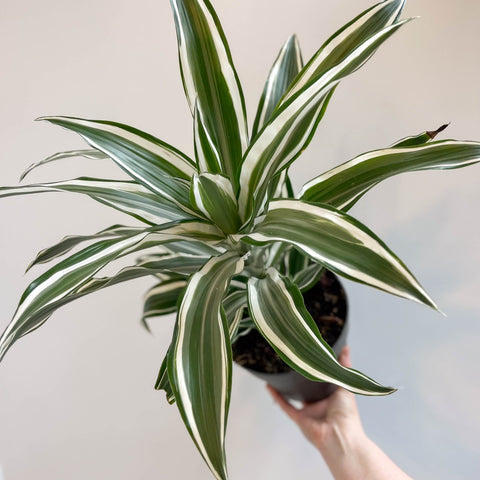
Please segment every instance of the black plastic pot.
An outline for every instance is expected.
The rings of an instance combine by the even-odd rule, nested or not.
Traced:
[[[292,369],[283,373],[263,373],[244,366],[248,371],[257,377],[265,381],[279,391],[285,397],[292,400],[296,400],[309,403],[315,402],[327,397],[336,390],[337,386],[329,383],[312,381]],[[344,308],[345,314],[343,329],[337,339],[332,346],[333,350],[338,357],[342,349],[346,345],[348,329],[347,312],[347,300],[343,288],[337,277],[336,280],[342,293],[342,301],[345,302]],[[308,301],[306,303],[307,311],[309,308]]]

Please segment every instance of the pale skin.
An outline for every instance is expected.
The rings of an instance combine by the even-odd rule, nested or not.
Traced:
[[[310,404],[303,404],[302,408],[297,408],[284,399],[280,393],[270,386],[266,386],[275,401],[281,408],[299,427],[305,436],[321,453],[335,480],[413,480],[402,471],[375,443],[368,438],[363,429],[354,394],[342,388],[338,388],[331,396],[318,402]],[[339,362],[346,367],[351,367],[350,351],[349,347],[344,347],[339,357]]]

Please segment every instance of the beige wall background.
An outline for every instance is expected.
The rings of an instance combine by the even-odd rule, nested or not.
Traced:
[[[351,304],[351,343],[355,366],[386,383],[400,387],[399,392],[388,398],[359,398],[366,431],[415,479],[476,479],[480,470],[480,433],[478,357],[480,338],[478,291],[480,284],[479,222],[478,218],[480,166],[445,173],[427,172],[397,177],[376,188],[351,212],[380,235],[411,268],[448,315],[448,319],[416,305],[346,281]],[[172,332],[173,318],[152,322],[153,337],[139,326],[142,295],[151,282],[142,280],[95,295],[60,310],[45,326],[15,345],[0,367],[0,460],[6,480],[155,479],[211,479],[208,471],[184,429],[176,410],[152,386]],[[14,185],[26,166],[53,153],[82,146],[80,139],[59,129],[32,121],[38,116],[61,114],[115,120],[137,126],[191,153],[191,121],[180,82],[172,16],[168,0],[115,1],[111,0],[0,0],[0,103],[1,185]],[[480,1],[410,0],[405,15],[420,16],[389,41],[366,67],[341,85],[313,143],[292,171],[297,187],[313,175],[369,149],[386,146],[400,138],[452,122],[444,138],[480,139],[480,32]],[[224,25],[244,88],[251,119],[271,63],[285,39],[296,31],[307,59],[333,31],[374,2],[367,0],[242,0],[215,0],[215,4]],[[271,402],[262,384],[236,368],[227,444],[231,479],[331,479],[319,455]],[[129,222],[128,218],[74,195],[51,194],[4,199],[0,203],[0,328],[5,328],[24,289],[37,273],[22,274],[36,252],[67,234],[93,232],[115,223]],[[31,182],[86,176],[119,177],[112,163],[74,160],[46,167],[31,174]]]

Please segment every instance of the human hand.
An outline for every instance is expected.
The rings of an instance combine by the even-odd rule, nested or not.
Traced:
[[[309,441],[318,448],[336,480],[356,480],[360,479],[377,480],[412,480],[373,442],[365,435],[361,422],[354,394],[342,388],[338,388],[334,393],[319,402],[304,404],[301,408],[297,408],[291,404],[276,390],[272,386],[267,387],[273,398],[281,408],[299,427]],[[350,351],[348,347],[344,347],[339,357],[339,362],[346,367],[351,368]]]
[[[269,385],[266,386],[275,401],[281,408],[299,427],[308,440],[320,449],[333,440],[339,440],[344,441],[348,438],[357,437],[364,434],[354,394],[342,388],[337,388],[334,393],[319,402],[303,404],[302,408],[297,408],[288,402],[279,392]],[[350,350],[346,345],[342,350],[339,357],[339,363],[346,367],[351,367]]]

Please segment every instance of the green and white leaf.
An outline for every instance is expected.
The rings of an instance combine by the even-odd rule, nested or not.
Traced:
[[[174,203],[162,198],[144,187],[134,182],[109,180],[84,177],[75,179],[57,182],[8,187],[0,187],[0,198],[10,196],[65,191],[84,194],[95,200],[151,225],[162,223],[166,220],[174,220],[198,218],[198,215],[192,215],[185,212]]]
[[[168,351],[162,363],[155,385],[156,390],[165,390],[167,400],[169,404],[175,403],[175,396],[172,389],[168,376],[168,368],[167,370],[168,362]]]
[[[185,92],[193,115],[196,103],[200,105],[206,130],[219,156],[221,164],[221,173],[225,174],[236,188],[238,179],[237,174],[248,140],[245,105],[242,89],[234,67],[230,50],[219,20],[209,0],[171,0],[176,26],[180,65]]]
[[[293,247],[288,246],[285,251],[283,255],[283,260],[285,265],[285,269],[286,275],[290,278],[294,277],[296,274],[307,267],[311,261],[309,257],[303,253]]]
[[[148,290],[144,298],[143,322],[145,322],[148,318],[170,314],[177,311],[177,302],[182,293],[187,285],[187,281],[183,279],[175,279],[175,278],[170,281],[164,281]]]
[[[243,313],[248,303],[246,290],[237,290],[228,294],[223,301],[223,306],[228,324],[229,328],[230,339],[233,343],[237,334],[240,323],[242,319]]]
[[[258,221],[251,234],[240,236],[245,241],[261,245],[279,241],[291,244],[330,270],[351,280],[369,285],[392,294],[419,302],[436,309],[437,307],[403,263],[378,237],[365,226],[353,218],[327,205],[317,206],[297,200],[277,200],[270,203],[268,213]]]
[[[406,137],[393,144],[390,148],[398,148],[411,147],[423,145],[432,141],[436,136],[447,128],[450,124],[444,124],[436,130],[432,131],[426,131],[416,135]]]
[[[208,261],[209,257],[198,255],[176,253],[174,254],[164,255],[160,258],[154,259],[145,259],[137,265],[140,267],[155,270],[155,273],[162,271],[177,273],[181,275],[190,275],[196,272]]]
[[[103,238],[114,237],[129,236],[133,234],[138,233],[144,230],[143,228],[126,227],[121,225],[114,225],[95,234],[91,235],[70,235],[65,237],[59,242],[52,246],[45,249],[41,250],[27,268],[26,271],[30,270],[34,265],[47,263],[67,253],[80,244],[87,241],[96,240]]]
[[[195,107],[194,114],[194,138],[195,156],[199,172],[216,174],[222,172],[222,164],[220,155],[206,127],[203,113],[197,100]]]
[[[249,311],[258,329],[287,364],[311,380],[334,383],[355,393],[366,395],[385,395],[395,392],[392,388],[384,387],[360,372],[344,367],[338,363],[332,350],[323,339],[315,323],[306,309],[299,289],[287,278],[281,276],[275,269],[270,268],[263,279],[253,278],[248,282],[248,293]]]
[[[170,243],[166,248],[172,253],[182,253],[195,255],[208,256],[206,257],[216,256],[225,251],[224,249],[216,246],[212,244],[204,243],[193,239],[186,241],[178,241],[174,243]]]
[[[237,232],[242,224],[238,213],[237,200],[231,184],[227,177],[217,174],[204,173],[193,177],[192,188],[192,203],[208,218],[223,231],[228,234]]]
[[[297,272],[292,278],[294,284],[303,292],[308,290],[314,286],[317,282],[324,269],[322,265],[315,263],[311,263],[303,269]]]
[[[80,150],[77,150],[61,152],[57,153],[46,158],[38,162],[32,164],[22,173],[20,177],[20,182],[32,171],[40,166],[56,161],[68,158],[77,157],[83,157],[89,159],[105,159],[109,158],[105,153],[95,149],[84,149]]]
[[[480,161],[480,142],[445,140],[428,143],[415,147],[396,147],[373,151],[361,155],[325,173],[305,184],[299,195],[303,201],[329,204],[345,211],[352,207],[367,191],[381,181],[398,174],[408,172],[426,170],[444,170],[460,168],[474,164]]]
[[[19,338],[34,330],[44,323],[57,307],[57,302],[63,306],[62,300],[75,293],[82,293],[82,288],[86,288],[84,294],[89,293],[91,288],[98,289],[99,283],[103,286],[112,279],[91,280],[93,276],[106,265],[114,260],[130,253],[175,240],[183,240],[191,236],[201,235],[205,238],[214,238],[217,231],[216,227],[198,222],[186,222],[182,224],[169,224],[144,230],[133,235],[114,239],[102,240],[85,248],[73,255],[63,260],[36,279],[29,285],[22,296],[15,315],[0,339],[0,361],[13,343]],[[121,278],[129,279],[132,271],[122,272]],[[133,274],[137,275],[138,270]]]
[[[271,179],[283,169],[288,167],[306,147],[312,138],[318,124],[324,114],[334,89],[340,81],[360,67],[380,46],[384,42],[409,20],[404,20],[381,30],[358,46],[340,63],[318,78],[306,85],[274,112],[274,116],[259,134],[246,153],[240,176],[240,183],[241,187],[238,200],[240,213],[243,220],[247,221],[256,214]]]
[[[6,352],[17,339],[40,326],[35,320],[39,310],[64,297],[87,281],[98,271],[129,248],[137,244],[146,236],[148,232],[144,232],[125,238],[100,241],[86,248],[56,265],[32,282],[23,294],[15,315],[0,339],[0,361]]]
[[[282,101],[285,102],[290,98],[303,89],[306,85],[343,61],[361,44],[385,28],[397,21],[404,7],[405,0],[388,0],[381,2],[365,11],[344,26],[331,36],[314,55],[300,73]],[[367,56],[364,61],[368,60]]]
[[[170,145],[163,142],[151,135],[129,126],[114,122],[90,120],[71,117],[43,117],[38,120],[44,120],[72,131],[79,134],[93,147],[103,152],[135,180],[151,191],[176,204],[188,213],[193,213],[189,204],[188,183],[181,180],[189,180],[196,171],[194,164],[188,157]]]
[[[271,117],[275,109],[291,84],[303,67],[303,62],[300,47],[296,35],[292,35],[283,46],[271,69],[260,100],[257,110],[257,112],[252,131],[252,138],[254,138]]]
[[[225,431],[230,399],[232,359],[229,331],[222,305],[223,298],[227,292],[231,277],[243,270],[243,259],[233,252],[228,252],[220,256],[210,259],[202,269],[191,277],[179,307],[174,338],[169,355],[168,373],[179,409],[185,424],[204,459],[217,479],[225,480],[227,476],[225,457]]]

